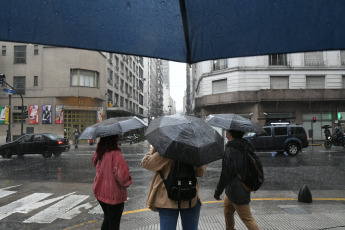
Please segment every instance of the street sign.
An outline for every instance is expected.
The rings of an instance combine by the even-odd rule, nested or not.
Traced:
[[[9,94],[15,94],[15,91],[10,89],[5,88],[4,90],[3,88],[3,91],[8,93]]]
[[[23,107],[23,110],[27,110],[27,106],[19,106],[14,106],[14,110],[22,110],[22,107]]]

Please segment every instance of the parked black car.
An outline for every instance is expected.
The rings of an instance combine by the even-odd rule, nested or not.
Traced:
[[[248,133],[243,137],[249,141],[249,142],[256,151],[275,151],[279,153],[283,153],[285,151],[290,155],[294,156],[298,154],[303,148],[307,148],[309,144],[305,130],[302,125],[289,125],[287,126],[264,126],[266,134],[257,135],[254,133]]]
[[[0,153],[3,158],[10,158],[14,155],[21,156],[25,154],[41,154],[45,158],[49,158],[53,154],[58,157],[63,152],[67,152],[70,148],[70,144],[68,139],[64,138],[52,133],[40,133],[38,134],[27,134],[20,137],[16,140],[12,142],[7,143],[0,146]]]

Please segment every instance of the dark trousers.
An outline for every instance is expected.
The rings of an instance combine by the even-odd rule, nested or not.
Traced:
[[[98,201],[100,204],[104,213],[104,219],[101,228],[101,230],[119,230],[120,228],[120,222],[124,207],[124,203],[113,205],[105,203],[104,203],[98,200]]]

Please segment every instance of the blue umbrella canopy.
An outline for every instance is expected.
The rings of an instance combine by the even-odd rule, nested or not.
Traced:
[[[139,118],[135,116],[131,116],[133,117],[115,117],[107,119],[103,121],[90,126],[85,129],[82,133],[78,139],[94,139],[98,137],[102,137],[115,135],[118,134],[122,134],[129,131],[142,128],[147,126],[147,123]]]
[[[217,160],[222,159],[224,148],[224,139],[215,130],[205,123],[202,119],[190,116],[178,114],[168,116],[164,116],[153,120],[148,127],[145,136],[149,143],[153,145],[156,150],[163,156],[172,159],[181,161],[185,163],[197,166],[204,165]]]
[[[1,2],[0,13],[0,40],[80,48],[158,58],[188,63],[195,63],[200,61],[224,58],[270,54],[326,50],[345,49],[345,1],[339,0],[279,0],[275,1],[259,0],[219,0],[215,1],[205,0],[172,0],[168,1],[154,0],[150,1],[134,0],[100,0],[96,1],[74,0],[10,0]]]

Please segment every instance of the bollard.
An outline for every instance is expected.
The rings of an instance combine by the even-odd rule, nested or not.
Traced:
[[[298,196],[298,200],[299,202],[308,203],[312,203],[312,195],[307,185],[305,183],[300,189]]]

